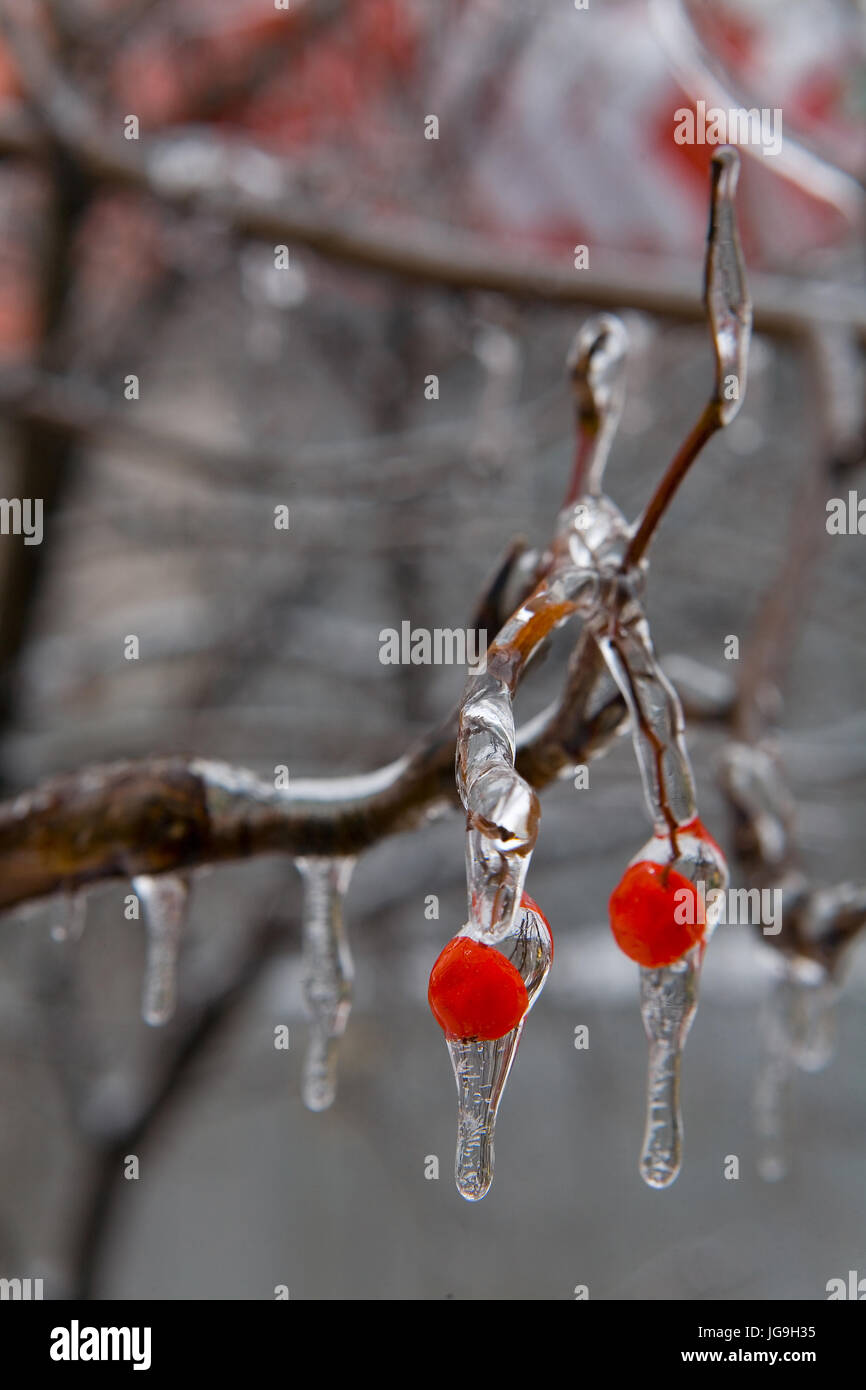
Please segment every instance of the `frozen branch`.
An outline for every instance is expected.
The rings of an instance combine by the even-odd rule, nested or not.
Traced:
[[[744,653],[735,701],[730,718],[733,737],[719,766],[721,785],[734,814],[738,856],[748,881],[783,890],[784,900],[782,932],[765,940],[787,956],[817,962],[828,973],[838,973],[844,965],[848,946],[866,925],[866,888],[845,884],[826,889],[808,884],[800,871],[794,800],[768,732],[790,662],[800,624],[826,534],[824,505],[830,477],[856,455],[853,446],[861,409],[850,381],[851,342],[826,327],[809,338],[806,366],[816,401],[816,439],[795,499],[781,564],[759,605],[753,636]]]
[[[59,776],[0,806],[0,908],[103,879],[160,873],[276,852],[292,856],[354,855],[384,837],[419,825],[434,808],[459,805],[454,779],[456,720],[456,715],[404,758],[382,770],[344,779],[299,780],[288,789],[276,789],[249,771],[197,759],[163,758],[115,763]],[[625,714],[621,701],[613,700],[582,722],[578,711],[571,712],[568,743],[559,735],[566,718],[543,720],[539,731],[518,746],[518,764],[535,787],[545,787],[563,767],[588,761],[606,746]]]
[[[451,289],[490,291],[520,300],[604,309],[623,306],[688,322],[701,322],[705,310],[680,262],[657,257],[599,254],[592,268],[576,274],[571,265],[539,264],[536,254],[512,253],[482,237],[414,218],[389,221],[371,210],[333,214],[302,200],[288,185],[286,163],[253,146],[227,142],[203,128],[129,142],[108,135],[104,118],[93,112],[31,35],[4,15],[0,19],[39,121],[18,113],[0,118],[0,155],[39,160],[51,149],[43,127],[87,176],[96,182],[131,189],[170,207],[220,217],[238,234],[267,242],[301,245],[326,258],[373,273]],[[819,322],[841,324],[866,342],[866,296],[858,286],[811,282],[768,274],[751,279],[756,329],[771,335],[800,338]],[[249,167],[254,163],[255,189],[250,188]]]

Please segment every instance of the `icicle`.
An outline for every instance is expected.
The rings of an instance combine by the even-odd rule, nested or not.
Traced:
[[[151,1026],[160,1026],[168,1022],[174,1014],[176,999],[176,969],[182,931],[187,916],[188,886],[182,878],[166,873],[154,876],[142,875],[132,878],[132,888],[143,906],[146,928],[147,950],[142,1001],[142,1015],[144,1022]]]
[[[488,1191],[493,1179],[495,1122],[502,1093],[515,1056],[523,1024],[519,1028],[493,1042],[473,1040],[465,1042],[450,1038],[446,1039],[458,1089],[458,1129],[455,1177],[458,1190],[467,1201],[480,1200]]]
[[[640,965],[641,1012],[649,1044],[647,1117],[639,1171],[647,1184],[658,1189],[672,1184],[681,1168],[682,1130],[679,1094],[682,1051],[697,1008],[699,976],[705,948],[722,908],[722,891],[728,883],[727,867],[721,852],[697,818],[692,775],[684,738],[684,721],[679,698],[657,663],[646,618],[634,599],[625,608],[613,632],[598,632],[597,643],[630,711],[634,746],[655,834],[631,862],[610,903],[612,931],[621,949]],[[693,891],[689,916],[689,885]]]
[[[682,1159],[682,1127],[679,1094],[682,1053],[697,1008],[699,979],[705,950],[722,910],[718,891],[728,885],[726,866],[697,820],[677,833],[679,856],[671,862],[667,837],[655,836],[633,862],[669,864],[672,871],[699,888],[695,902],[702,917],[700,939],[676,961],[657,968],[640,968],[641,1013],[649,1043],[646,1125],[639,1171],[648,1185],[658,1188],[669,1186],[679,1173]]]
[[[809,961],[810,971],[803,971],[803,962],[795,961],[792,965],[791,1036],[793,1061],[800,1071],[817,1074],[831,1062],[835,1051],[836,1033],[836,1006],[839,996],[838,984],[821,965]]]
[[[787,1127],[792,1069],[792,1059],[784,1015],[784,1002],[777,983],[765,1003],[762,1022],[761,1059],[756,1079],[753,1108],[757,1148],[757,1167],[759,1175],[766,1181],[777,1181],[786,1175],[788,1169],[787,1146]]]
[[[295,860],[304,882],[303,922],[304,996],[309,1024],[309,1039],[304,1065],[302,1089],[304,1104],[313,1111],[327,1110],[335,1098],[338,1041],[345,1030],[351,1006],[352,962],[343,922],[343,902],[355,863],[354,858],[309,858]]]
[[[682,1126],[679,1094],[682,1051],[697,1008],[699,977],[704,947],[698,945],[672,965],[653,970],[642,968],[640,972],[641,1012],[649,1044],[646,1127],[640,1165],[641,1176],[648,1185],[657,1188],[669,1186],[679,1173],[682,1155]]]
[[[832,1058],[835,1049],[836,1007],[839,997],[843,964],[847,951],[866,917],[866,888],[844,883],[831,888],[816,890],[808,895],[800,923],[803,939],[815,954],[787,956],[787,975],[793,995],[791,1032],[794,1061],[801,1070],[811,1072],[821,1071]]]
[[[64,920],[52,926],[50,934],[53,940],[57,942],[69,941],[76,942],[80,940],[83,934],[86,922],[87,906],[87,894],[85,890],[69,892],[64,897]]]
[[[546,921],[529,899],[524,898],[511,934],[495,947],[510,960],[525,982],[528,1006],[518,1025],[502,1037],[490,1040],[446,1038],[458,1091],[458,1123],[455,1177],[458,1190],[467,1201],[481,1200],[489,1189],[493,1178],[495,1125],[502,1094],[518,1049],[526,1015],[543,987],[552,959],[552,939]],[[460,935],[477,941],[478,935],[465,929]]]
[[[788,1111],[795,1067],[807,1072],[819,1072],[832,1060],[835,1040],[835,1007],[838,997],[838,985],[822,965],[804,957],[780,957],[776,959],[778,974],[765,1003],[762,1026],[762,1057],[755,1088],[754,1118],[758,1150],[757,1166],[760,1175],[767,1181],[776,1181],[787,1174],[789,1164],[787,1150]]]

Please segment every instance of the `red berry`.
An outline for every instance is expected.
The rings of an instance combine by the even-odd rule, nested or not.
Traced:
[[[434,1016],[447,1035],[463,1040],[473,1039],[492,1040],[502,1037],[517,1026],[528,1009],[528,996],[524,981],[511,961],[497,949],[463,936],[457,936],[446,945],[434,965],[430,979],[428,998]]]
[[[697,890],[685,877],[666,865],[643,860],[629,867],[611,896],[609,904],[611,930],[621,950],[641,966],[653,968],[672,964],[703,936],[703,924],[699,919]],[[689,898],[675,896],[684,891],[690,894]],[[684,917],[692,919],[684,922],[676,919]]]

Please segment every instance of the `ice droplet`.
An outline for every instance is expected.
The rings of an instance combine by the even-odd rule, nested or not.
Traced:
[[[494,1133],[499,1104],[518,1048],[526,1014],[517,1027],[502,1037],[492,1040],[446,1038],[458,1090],[458,1122],[455,1176],[458,1191],[467,1201],[477,1201],[484,1197],[492,1184],[494,1164]],[[552,959],[552,937],[541,914],[521,904],[511,933],[496,946],[513,964],[524,980],[529,1001],[527,1013],[543,987]],[[465,929],[460,934],[480,940],[482,934]]]
[[[649,1051],[646,1128],[639,1168],[643,1179],[652,1188],[668,1187],[679,1174],[682,1157],[682,1125],[679,1094],[682,1051],[697,1008],[698,983],[704,947],[699,943],[672,965],[656,969],[640,968],[641,1013],[649,1043]]]
[[[147,951],[142,999],[142,1015],[144,1022],[151,1026],[162,1026],[172,1018],[176,1003],[176,969],[182,931],[186,918],[189,886],[179,876],[165,873],[160,875],[140,875],[132,878],[132,888],[143,906],[146,930]]]
[[[352,961],[343,921],[343,903],[355,864],[355,858],[331,858],[305,857],[295,861],[304,883],[303,914],[304,997],[309,1024],[309,1035],[302,1082],[303,1103],[314,1112],[329,1108],[335,1099],[338,1041],[345,1031],[351,1007]]]

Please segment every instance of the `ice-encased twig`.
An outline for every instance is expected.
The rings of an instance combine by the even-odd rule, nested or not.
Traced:
[[[656,839],[640,852],[639,858],[668,863],[694,884],[703,883],[702,893],[727,885],[726,866],[699,835],[684,829],[697,815],[694,784],[684,736],[685,726],[679,697],[657,663],[646,618],[635,600],[629,601],[618,620],[596,637],[609,669],[630,709],[635,751]],[[706,942],[720,911],[717,906],[706,914],[703,939],[679,960],[665,967],[640,969],[641,1011],[649,1043],[646,1128],[639,1170],[647,1184],[658,1189],[672,1184],[680,1169],[682,1157],[682,1129],[679,1090],[683,1048],[697,1008],[699,977]]]
[[[649,1044],[647,1115],[640,1169],[644,1181],[653,1188],[669,1187],[679,1173],[682,1157],[682,1125],[680,1105],[680,1077],[683,1048],[696,1011],[699,978],[703,955],[703,946],[698,944],[672,965],[657,969],[640,969],[641,1012]]]
[[[601,492],[603,476],[613,439],[621,417],[625,390],[625,366],[628,347],[628,335],[622,321],[610,314],[599,314],[584,323],[573,341],[567,360],[577,411],[577,437],[575,462],[565,506],[585,495],[597,497]]]
[[[329,1108],[336,1096],[338,1043],[345,1030],[350,1012],[353,967],[343,919],[343,904],[355,863],[355,858],[304,857],[295,861],[303,880],[302,934],[303,938],[304,999],[309,1025],[309,1032],[303,1072],[302,1093],[304,1104],[314,1112]]]
[[[748,356],[752,323],[752,310],[736,221],[735,196],[739,170],[739,155],[732,146],[721,146],[715,151],[711,165],[711,208],[705,261],[704,302],[712,337],[715,362],[713,390],[700,415],[660,481],[634,531],[623,564],[624,572],[635,567],[643,558],[654,533],[684,477],[711,436],[734,419],[746,394]]]
[[[609,670],[628,706],[631,716],[633,741],[646,801],[657,834],[669,833],[674,827],[689,822],[696,814],[693,776],[684,738],[685,726],[680,700],[656,659],[647,621],[635,600],[611,629],[603,629],[596,637]]]
[[[656,660],[646,620],[638,602],[646,549],[679,484],[711,435],[734,419],[745,393],[751,312],[733,206],[740,158],[729,146],[714,153],[704,295],[715,355],[715,389],[655,491],[640,521],[628,529],[616,507],[601,492],[602,475],[622,404],[626,337],[617,320],[592,319],[578,335],[569,357],[578,415],[578,441],[574,471],[542,579],[487,651],[487,671],[468,682],[458,722],[457,785],[467,813],[467,872],[471,935],[498,943],[512,928],[527,866],[537,836],[538,804],[533,792],[514,767],[515,736],[512,703],[517,678],[546,635],[578,609],[631,713],[635,750],[656,837],[641,855],[672,865],[701,891],[727,885],[725,860],[696,823],[697,811],[680,701]],[[703,950],[713,923],[705,918],[702,939],[670,966],[641,970],[641,1009],[650,1044],[648,1114],[641,1172],[648,1183],[663,1188],[675,1179],[681,1160],[679,1081],[682,1049],[694,1015]],[[505,1076],[514,1054],[503,1051],[501,1059],[463,1041],[452,1054],[461,1097],[467,1187],[484,1187],[487,1164],[492,1164],[492,1133],[501,1063]]]
[[[470,925],[481,940],[497,941],[505,937],[513,926],[529,861],[538,834],[539,802],[534,789],[515,771],[515,733],[512,700],[522,670],[551,631],[569,619],[596,590],[595,576],[574,569],[542,581],[505,625],[487,651],[486,670],[468,680],[459,710],[456,770],[458,791],[467,812],[466,862]]]
[[[737,416],[746,392],[748,356],[752,324],[752,311],[736,220],[735,197],[739,174],[739,155],[732,146],[723,146],[715,152],[711,166],[712,189],[706,260],[704,297],[711,330],[716,362],[715,386],[713,399],[721,426],[726,426]]]
[[[176,971],[181,938],[187,912],[188,884],[177,875],[137,875],[132,881],[132,887],[143,907],[146,933],[146,960],[142,1000],[142,1018],[150,1026],[160,1026],[168,1022],[173,1015],[176,1004]]]

